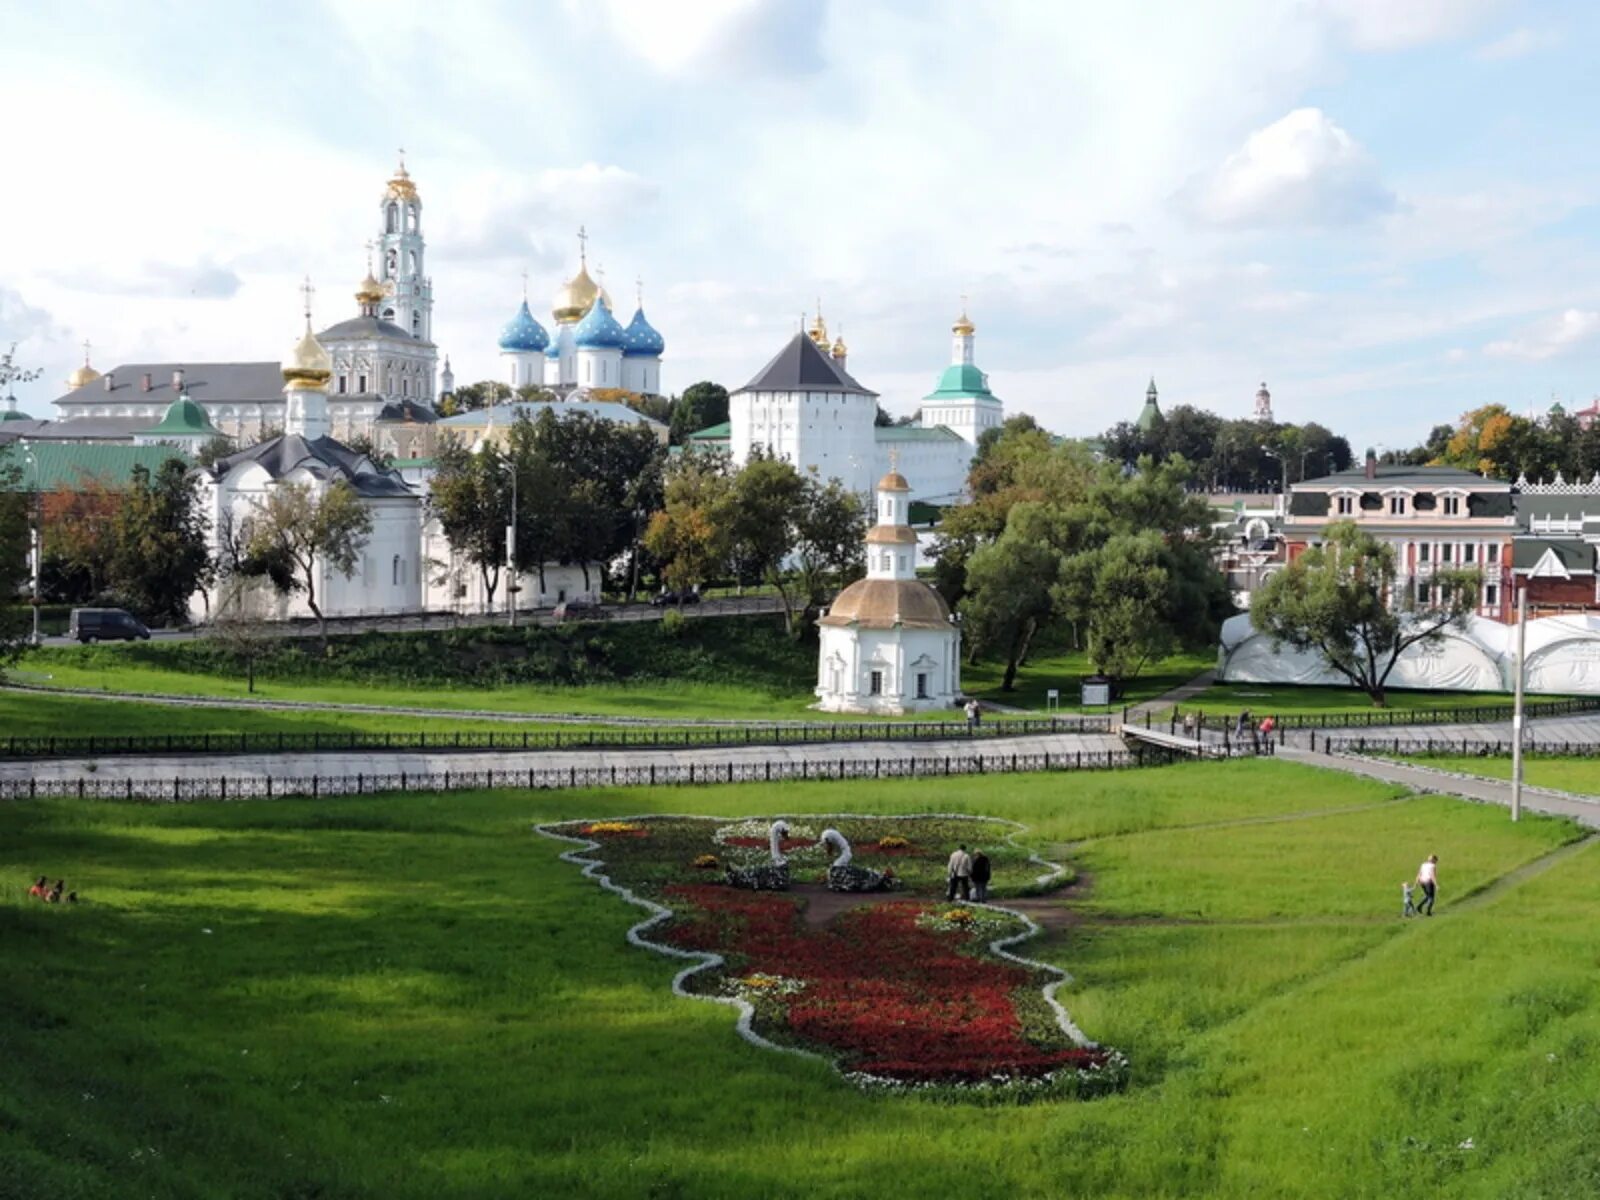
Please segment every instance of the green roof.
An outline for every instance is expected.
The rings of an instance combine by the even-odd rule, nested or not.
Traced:
[[[218,431],[203,408],[184,394],[169,406],[162,420],[157,426],[142,432],[143,436],[208,437],[217,435]]]
[[[1513,566],[1516,571],[1525,573],[1537,567],[1547,553],[1552,553],[1563,569],[1572,574],[1592,574],[1595,568],[1595,549],[1580,539],[1554,539],[1517,537],[1513,542]]]
[[[170,446],[29,441],[25,446],[18,441],[0,450],[0,466],[19,469],[17,487],[23,490],[51,491],[62,488],[75,489],[90,481],[98,480],[113,488],[127,487],[136,466],[143,466],[153,474],[168,459],[176,458],[188,463],[190,457]],[[30,452],[35,465],[30,466],[28,460]]]
[[[1135,423],[1137,428],[1143,432],[1149,432],[1163,419],[1155,395],[1149,395],[1142,410]]]
[[[960,435],[944,426],[895,425],[874,427],[875,441],[879,443],[894,442],[958,442],[963,440]]]
[[[5,422],[23,420],[33,420],[28,414],[15,408],[9,408],[0,412],[0,422]]]
[[[985,373],[972,364],[953,364],[944,370],[940,377],[935,391],[927,396],[926,400],[969,398],[993,398]]]
[[[723,422],[690,434],[689,439],[695,441],[706,441],[729,440],[731,436],[731,422]]]

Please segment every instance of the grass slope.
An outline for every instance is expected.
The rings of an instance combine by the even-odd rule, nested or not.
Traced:
[[[1433,796],[1402,801],[1376,784],[1264,760],[1105,775],[556,793],[386,797],[356,801],[162,807],[41,803],[0,809],[0,1006],[0,1195],[98,1197],[741,1197],[973,1194],[1016,1196],[1575,1196],[1600,1188],[1593,1132],[1600,1114],[1600,985],[1592,966],[1600,881],[1593,845],[1519,885],[1465,904],[1462,895],[1574,838],[1573,826],[1536,818],[1514,827],[1491,811]],[[735,1038],[728,1010],[669,996],[677,964],[624,943],[639,913],[556,859],[562,847],[530,833],[531,821],[644,812],[796,813],[974,811],[1029,822],[1037,845],[1086,842],[1071,860],[1093,878],[1080,924],[1030,947],[1075,975],[1065,1001],[1090,1033],[1129,1050],[1137,1074],[1127,1094],[1089,1103],[989,1108],[860,1094],[819,1065],[753,1049]],[[1397,884],[1430,849],[1443,859],[1440,916],[1427,922],[1396,920]],[[21,894],[37,871],[65,873],[90,899],[76,909],[44,908]]]
[[[1259,718],[1270,714],[1400,712],[1434,709],[1461,709],[1512,704],[1510,694],[1388,689],[1384,709],[1376,709],[1365,693],[1353,688],[1235,683],[1217,683],[1182,704],[1181,710],[1232,715],[1246,707]],[[1562,697],[1535,697],[1534,700],[1554,700]]]
[[[1572,792],[1600,794],[1600,757],[1561,757],[1529,756],[1524,759],[1524,780],[1528,785]],[[1444,770],[1504,780],[1511,779],[1511,761],[1509,757],[1449,756],[1416,756],[1409,761]]]

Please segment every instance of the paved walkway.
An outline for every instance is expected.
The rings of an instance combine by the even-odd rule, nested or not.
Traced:
[[[844,742],[797,745],[704,748],[489,752],[449,751],[327,752],[299,754],[222,755],[202,758],[126,757],[0,763],[0,781],[78,779],[161,781],[180,779],[256,779],[317,776],[410,775],[504,771],[631,768],[662,766],[695,767],[775,763],[826,763],[880,759],[884,762],[983,757],[999,761],[1013,756],[1124,753],[1122,741],[1111,734],[1055,734],[976,742],[966,739],[908,743]]]
[[[1218,672],[1213,668],[1201,673],[1182,685],[1152,699],[1130,707],[1127,712],[1130,723],[1137,717],[1141,718],[1147,712],[1153,715],[1166,712],[1174,706],[1186,702],[1212,686]]]
[[[1350,755],[1315,753],[1299,747],[1286,746],[1279,749],[1278,757],[1310,766],[1340,771],[1404,786],[1422,793],[1437,793],[1510,808],[1510,783],[1424,767]],[[1571,818],[1588,827],[1600,829],[1600,796],[1586,798],[1577,794],[1523,786],[1522,803],[1526,811]]]

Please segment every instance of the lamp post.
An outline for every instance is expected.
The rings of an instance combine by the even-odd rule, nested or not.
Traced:
[[[1282,480],[1279,501],[1279,515],[1287,515],[1287,458],[1278,452],[1262,447],[1262,454],[1279,462],[1282,469],[1281,480]]]
[[[1523,763],[1524,692],[1527,587],[1518,588],[1517,613],[1517,646],[1514,687],[1513,739],[1511,793],[1511,820],[1520,821]]]
[[[511,480],[511,504],[509,518],[506,528],[507,598],[507,627],[515,628],[517,621],[517,582],[518,576],[516,564],[516,524],[518,512],[518,474],[514,458],[508,458],[507,463]]]
[[[30,489],[32,516],[30,523],[30,539],[32,628],[30,644],[36,647],[42,644],[40,621],[42,558],[42,521],[43,517],[37,460],[33,448],[24,439],[21,444],[25,461],[31,474],[32,485]]]

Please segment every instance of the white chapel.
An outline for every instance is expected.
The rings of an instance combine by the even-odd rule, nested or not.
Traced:
[[[819,622],[818,707],[826,711],[896,714],[953,707],[960,696],[960,632],[942,595],[915,575],[916,534],[909,524],[910,484],[894,469],[876,484],[876,523],[866,534],[867,576],[843,590]]]

